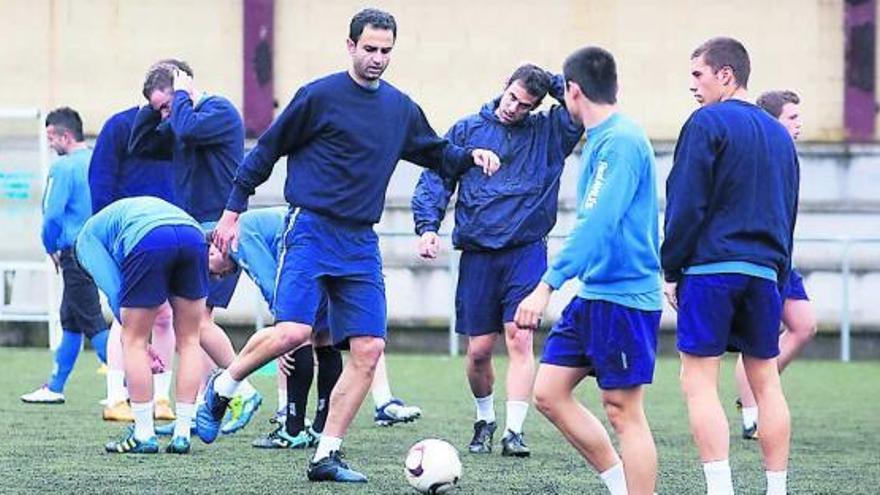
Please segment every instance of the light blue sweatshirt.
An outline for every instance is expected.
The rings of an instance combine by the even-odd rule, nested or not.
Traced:
[[[190,225],[202,231],[200,225],[181,209],[159,198],[143,196],[119,199],[96,214],[85,223],[76,242],[76,254],[80,263],[92,277],[98,287],[107,297],[114,314],[119,319],[119,298],[122,285],[121,269],[123,262],[143,237],[157,227],[168,225]]]
[[[582,285],[577,296],[590,300],[603,300],[644,311],[656,311],[662,309],[660,279],[658,207],[653,149],[644,132],[635,122],[620,114],[614,114],[600,124],[587,130],[587,140],[582,152],[582,167],[577,187],[578,208],[575,226],[543,277],[544,282],[556,289],[572,278],[578,277]]]
[[[273,308],[280,247],[284,233],[285,220],[288,210],[287,206],[249,210],[241,214],[239,221],[240,237],[237,251],[232,251],[231,256],[251,278],[259,288],[268,305]]]
[[[89,191],[88,174],[92,151],[86,147],[63,156],[52,165],[49,171],[43,197],[43,219],[41,237],[46,252],[51,254],[73,246],[78,233],[91,214],[91,199]]]

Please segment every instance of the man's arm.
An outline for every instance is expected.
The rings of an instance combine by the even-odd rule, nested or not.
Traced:
[[[100,240],[84,227],[77,239],[75,252],[79,263],[92,278],[97,286],[106,295],[110,307],[116,319],[120,321],[120,302],[119,298],[122,285],[122,279],[119,267],[117,263]]]
[[[168,123],[161,120],[161,114],[146,104],[137,111],[128,141],[128,153],[132,155],[154,157],[160,159],[170,159],[174,143],[174,136]]]
[[[275,253],[270,245],[266,243],[266,237],[253,222],[243,220],[240,224],[240,239],[237,251],[230,252],[232,256],[250,277],[259,288],[267,304],[272,306],[274,297],[276,275],[278,266],[277,253]]]
[[[683,127],[675,149],[673,166],[667,181],[666,206],[664,224],[664,241],[661,247],[661,261],[665,280],[669,282],[677,282],[688,262],[701,232],[708,207],[713,183],[715,153],[711,137],[707,130],[692,117]]]
[[[438,232],[444,217],[451,198],[455,191],[457,184],[457,180],[452,178],[443,179],[435,170],[426,169],[422,173],[415,189],[411,203],[414,219],[415,233],[420,236],[427,232]],[[446,133],[446,139],[456,145],[461,146],[466,142],[464,121],[459,121]]]
[[[176,90],[174,95],[169,122],[174,133],[178,138],[188,143],[205,145],[219,143],[227,140],[230,133],[243,133],[243,127],[241,119],[234,107],[220,100],[207,100],[196,111],[193,101],[188,92],[181,90]]]
[[[584,132],[584,128],[582,123],[574,121],[566,108],[564,97],[565,91],[565,81],[563,75],[551,75],[551,86],[548,94],[560,104],[552,106],[549,112],[549,117],[551,125],[551,136],[554,146],[561,154],[562,159],[568,156],[579,141]]]
[[[42,243],[47,254],[51,255],[59,251],[58,242],[63,230],[64,213],[71,194],[71,183],[68,170],[62,168],[57,162],[51,169],[48,175],[43,197],[43,218],[41,234]]]

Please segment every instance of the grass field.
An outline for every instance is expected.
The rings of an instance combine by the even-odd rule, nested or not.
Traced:
[[[473,412],[464,377],[462,360],[436,356],[416,355],[388,356],[394,394],[423,408],[425,415],[418,423],[385,429],[372,426],[370,406],[363,408],[344,445],[348,461],[371,477],[368,485],[350,486],[307,483],[304,473],[311,451],[261,451],[250,447],[250,440],[267,430],[267,420],[275,404],[274,381],[269,377],[257,377],[254,382],[267,398],[257,420],[243,431],[207,446],[195,441],[193,455],[119,456],[103,454],[102,443],[119,435],[121,425],[101,422],[99,401],[105,394],[103,377],[97,375],[94,354],[83,354],[66,390],[67,404],[60,406],[23,405],[17,398],[43,381],[51,363],[49,351],[0,349],[0,433],[0,493],[315,493],[389,494],[410,492],[402,473],[403,458],[410,444],[427,437],[445,438],[461,449],[470,438]],[[793,443],[789,487],[792,494],[880,494],[880,362],[844,364],[824,361],[796,362],[783,377],[793,419]],[[534,455],[528,460],[512,460],[496,454],[477,457],[463,454],[464,475],[458,494],[496,494],[509,493],[554,494],[605,493],[601,483],[548,422],[532,410],[526,424],[527,438]],[[696,494],[704,491],[701,469],[688,430],[685,411],[678,387],[676,359],[660,361],[653,386],[648,391],[647,408],[660,456],[658,494]],[[757,443],[739,440],[739,422],[733,406],[732,384],[726,379],[722,391],[731,426],[731,461],[738,493],[763,493],[764,479]],[[590,410],[599,410],[594,382],[588,382],[578,391]],[[497,398],[496,406],[503,422],[503,399]],[[730,376],[732,360],[725,362],[725,376]]]

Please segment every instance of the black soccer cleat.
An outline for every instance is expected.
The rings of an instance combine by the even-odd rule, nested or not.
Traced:
[[[515,433],[509,430],[507,430],[501,440],[502,448],[502,456],[519,457],[530,457],[530,450],[525,443],[523,433]]]
[[[469,453],[480,454],[486,454],[491,453],[494,433],[497,427],[496,422],[487,423],[486,421],[481,420],[474,423],[474,435],[468,446]]]
[[[316,462],[310,462],[307,472],[307,476],[309,480],[318,482],[323,481],[350,483],[363,483],[367,482],[367,477],[361,473],[352,469],[341,459],[341,454],[337,451],[332,451],[328,457],[325,457]]]

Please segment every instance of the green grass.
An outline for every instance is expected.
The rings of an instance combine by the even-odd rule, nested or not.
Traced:
[[[94,354],[82,355],[66,391],[68,403],[61,406],[22,405],[17,396],[42,383],[51,364],[48,351],[0,349],[0,393],[0,493],[138,493],[241,493],[252,492],[385,494],[408,492],[401,467],[409,445],[428,437],[445,438],[461,449],[470,438],[473,410],[460,359],[420,355],[388,356],[394,393],[423,409],[426,415],[415,424],[384,429],[372,426],[371,407],[363,407],[344,444],[348,461],[371,478],[366,487],[307,483],[304,473],[311,451],[260,451],[250,447],[251,439],[268,430],[266,421],[275,405],[274,379],[261,376],[253,380],[267,398],[257,420],[242,432],[207,446],[195,441],[193,455],[120,456],[103,454],[102,443],[119,435],[121,425],[101,422],[98,400],[105,395],[104,379],[96,373]],[[793,438],[790,470],[790,493],[865,494],[880,492],[880,362],[842,363],[822,361],[797,361],[783,377],[793,419]],[[532,410],[525,427],[534,456],[524,461],[504,458],[497,454],[477,457],[462,454],[464,473],[459,494],[530,493],[534,494],[605,493],[599,479],[547,421]],[[704,490],[701,469],[688,430],[686,414],[678,388],[677,360],[664,359],[659,363],[654,385],[648,389],[647,408],[659,452],[660,464],[658,492],[662,494],[700,493]],[[757,443],[740,441],[731,380],[724,380],[722,394],[731,425],[731,461],[738,493],[763,493],[764,479]],[[594,383],[588,380],[578,392],[589,409],[600,411]],[[503,422],[503,399],[499,397],[495,402]],[[724,376],[731,377],[731,361],[725,361]]]

